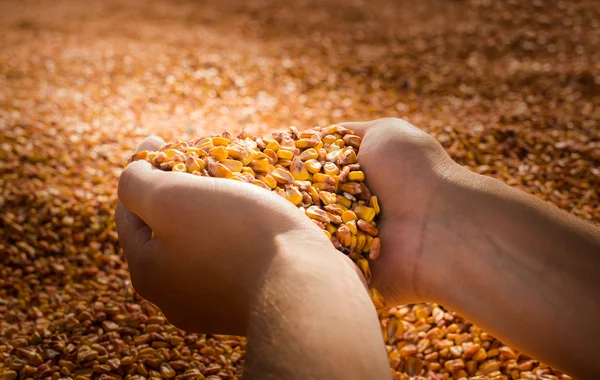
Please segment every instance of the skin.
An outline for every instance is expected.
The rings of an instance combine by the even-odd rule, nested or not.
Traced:
[[[322,233],[290,204],[278,196],[257,187],[231,181],[160,172],[142,161],[127,166],[119,182],[118,232],[130,266],[133,285],[139,293],[161,307],[171,322],[189,331],[220,332],[249,335],[246,378],[329,378],[334,379],[389,378],[389,370],[376,316],[359,275],[348,260],[332,248]],[[592,378],[600,369],[600,365],[591,356],[600,341],[600,330],[593,322],[600,320],[600,277],[594,274],[600,266],[600,229],[496,180],[470,172],[452,161],[433,137],[400,119],[382,119],[370,122],[343,124],[364,137],[358,159],[367,175],[368,185],[379,198],[382,209],[379,224],[383,252],[373,264],[373,286],[381,291],[390,305],[426,301],[440,303],[454,310],[508,344],[577,378]],[[154,139],[146,140],[139,149],[155,150],[163,141]],[[159,237],[151,240],[149,226]]]

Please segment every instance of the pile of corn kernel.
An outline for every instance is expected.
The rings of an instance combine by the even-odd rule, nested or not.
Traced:
[[[4,0],[0,2],[0,266],[0,379],[142,380],[157,379],[240,379],[247,345],[242,337],[184,333],[167,322],[159,310],[134,293],[114,225],[117,181],[125,159],[146,135],[155,134],[169,141],[221,132],[224,126],[239,126],[254,134],[291,125],[308,126],[392,116],[404,118],[436,137],[453,159],[473,171],[497,178],[589,221],[600,222],[600,132],[598,62],[600,8],[595,1],[374,0],[366,1],[310,0],[306,1],[236,0],[206,2],[159,0],[55,0],[51,2]],[[498,379],[570,379],[563,374],[509,347],[442,305],[422,303],[380,310],[391,368],[396,378],[443,380],[486,376]]]
[[[230,179],[250,183],[275,192],[290,202],[322,229],[335,248],[349,256],[362,272],[367,283],[372,279],[368,260],[375,260],[379,255],[381,244],[374,218],[381,212],[377,197],[373,195],[365,183],[365,175],[357,160],[362,138],[347,128],[337,125],[322,128],[318,127],[301,131],[292,126],[286,131],[256,136],[243,132],[236,137],[225,131],[221,134],[185,142],[168,143],[156,152],[140,151],[131,156],[125,164],[139,160],[147,160],[160,170],[189,173],[195,175]],[[370,289],[372,299],[378,306],[383,307],[382,298],[375,289]]]

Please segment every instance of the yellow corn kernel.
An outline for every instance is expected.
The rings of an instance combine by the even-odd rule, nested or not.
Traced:
[[[326,144],[332,144],[337,140],[336,136],[329,134],[322,137],[322,141]]]
[[[213,145],[212,140],[211,138],[203,138],[194,144],[196,148],[201,148],[208,145],[212,146]]]
[[[358,232],[358,227],[357,229],[356,221],[352,220],[345,223],[345,224],[349,229],[353,235],[356,235]]]
[[[344,223],[358,219],[357,215],[352,211],[349,210],[342,213],[342,219]]]
[[[372,196],[369,202],[369,206],[373,208],[374,209],[376,214],[378,214],[380,213],[380,209],[377,196]]]
[[[344,165],[353,164],[357,162],[357,158],[356,153],[353,148],[348,147],[348,148],[342,150],[342,153],[337,156],[337,163],[341,165]],[[331,160],[334,161],[336,160]]]
[[[256,172],[267,172],[269,167],[269,160],[266,158],[259,158],[261,159],[257,159],[253,160],[250,164],[250,167]]]
[[[370,247],[372,243],[373,239],[373,237],[367,234],[366,237],[366,242],[364,246],[363,247],[362,251],[363,253],[367,253],[370,252]]]
[[[255,180],[252,180],[252,183],[267,190],[272,190],[262,181],[257,179],[253,179]]]
[[[301,193],[297,188],[293,187],[289,187],[285,192],[285,198],[293,204],[297,206],[297,205],[301,204],[302,200],[302,195]]]
[[[187,169],[185,164],[183,163],[179,163],[174,166],[173,165],[172,171],[177,172],[187,172]]]
[[[251,174],[254,177],[256,175],[254,171],[254,170],[250,169],[252,168],[246,167],[242,167],[242,168],[241,172],[243,173],[247,173]]]
[[[315,146],[317,142],[317,141],[310,139],[300,139],[293,142],[295,143],[295,147],[301,149],[311,148]]]
[[[367,222],[372,222],[376,214],[375,209],[369,207],[363,206],[356,206],[354,209],[354,213],[361,219],[365,220]]]
[[[207,167],[207,169],[210,175],[214,177],[223,178],[228,178],[232,176],[232,172],[226,166],[222,164],[217,162],[209,161]]]
[[[402,335],[405,331],[405,327],[402,321],[401,321],[396,318],[390,318],[386,326],[387,338],[389,344],[393,344],[400,339]]]
[[[347,256],[355,262],[359,260],[364,259],[364,257],[359,253],[355,251],[353,251]]]
[[[353,147],[357,149],[360,147],[362,140],[361,136],[353,135],[349,134],[344,136],[343,139],[346,145],[352,146]]]
[[[331,162],[327,162],[323,165],[323,169],[324,173],[331,176],[339,174],[340,170],[338,166],[335,163]]]
[[[358,251],[362,251],[367,240],[366,236],[367,236],[364,232],[360,231],[358,231],[357,234],[357,243],[355,249]]]
[[[331,221],[330,220],[325,211],[316,206],[309,206],[307,210],[306,209],[306,214],[309,218],[320,221],[324,223],[328,223]]]
[[[185,164],[186,166],[187,172],[192,173],[196,171],[200,171],[205,168],[203,167],[205,166],[203,161],[199,159],[195,159],[192,157],[188,157]]]
[[[228,154],[227,149],[223,146],[217,146],[209,150],[209,155],[214,158],[218,161],[221,162],[225,161],[226,158],[227,160]]]
[[[343,151],[341,150],[335,145],[334,145],[329,148],[334,150],[332,150],[326,154],[326,158],[328,162],[335,162]],[[333,149],[334,148],[332,147],[338,148],[338,149]]]
[[[319,182],[321,183],[314,183],[312,187],[313,187],[317,190],[322,191],[336,192],[334,191],[336,190],[334,186],[327,183]]]
[[[182,152],[176,149],[167,149],[165,152],[166,155],[168,159],[172,159],[174,156],[179,155],[186,157],[184,156],[186,155]],[[142,153],[140,152],[139,152],[137,153]]]
[[[228,179],[234,180],[246,182],[245,176],[241,173],[235,172],[233,172],[231,177]]]
[[[352,253],[355,250],[357,242],[357,236],[355,235],[353,235],[351,239],[351,243],[349,249]]]
[[[233,172],[241,172],[243,167],[242,163],[239,161],[231,159],[227,159],[222,163]]]
[[[381,242],[380,238],[377,237],[372,240],[369,252],[369,260],[373,260],[377,259],[380,253],[381,246]]]
[[[146,161],[147,160],[151,162],[158,154],[158,152],[149,152],[146,157]]]
[[[293,152],[289,150],[281,148],[277,151],[277,157],[278,155],[279,159],[288,160],[292,160],[293,156]]]
[[[372,301],[375,307],[379,309],[381,308],[385,308],[386,304],[384,299],[382,295],[374,288],[369,288],[369,294]]]
[[[371,273],[369,264],[367,260],[365,259],[361,259],[356,261],[356,265],[358,266],[362,273],[365,278],[367,284],[369,284],[371,280]]]
[[[275,164],[277,163],[279,159],[277,156],[276,152],[270,149],[266,148],[263,152],[268,157],[269,161],[271,164]]]
[[[305,164],[308,171],[314,174],[319,172],[322,166],[320,162],[318,160],[314,159],[310,159],[305,161]]]
[[[341,184],[341,190],[348,193],[352,195],[360,194],[362,192],[362,188],[359,183],[355,182],[349,182]]]
[[[294,179],[303,181],[309,179],[309,173],[306,166],[305,165],[297,156],[293,161],[289,168],[289,170]]]
[[[257,176],[256,178],[262,181],[268,186],[272,189],[276,188],[277,187],[277,183],[274,178],[270,175],[266,175],[264,176]]]
[[[319,155],[316,149],[312,148],[309,148],[302,152],[299,157],[300,157],[301,160],[305,161],[313,159],[317,159],[319,156]]]
[[[279,149],[280,148],[279,143],[275,140],[273,140],[268,142],[265,149],[269,149],[275,152],[277,152]]]
[[[365,174],[361,171],[353,171],[355,172],[350,172],[348,175],[348,180],[358,182],[363,182],[365,179]]]
[[[268,167],[267,174],[271,174],[273,171],[274,169],[275,171],[275,166],[274,166],[270,164]]]
[[[343,246],[348,247],[351,245],[352,236],[350,231],[347,226],[343,225],[338,228],[338,229],[335,236],[338,240]]]
[[[337,139],[337,140],[333,142],[333,144],[339,146],[341,148],[345,146],[345,143],[343,139]]]
[[[212,137],[212,142],[214,146],[228,146],[230,142],[230,140],[224,137],[216,136],[218,137]]]
[[[352,206],[352,201],[349,199],[341,195],[337,195],[337,203],[338,203],[342,205],[348,209]]]
[[[293,176],[287,170],[280,168],[276,168],[269,174],[278,182],[276,183],[285,184],[291,184],[295,181],[294,180]]]
[[[308,189],[308,192],[309,194],[313,200],[313,202],[318,203],[320,199],[318,191],[313,187],[311,185]]]
[[[331,233],[329,231],[325,230],[324,231],[324,232],[328,239],[331,240]]]
[[[185,153],[187,157],[188,156],[195,155],[199,157],[200,155],[200,149],[193,147],[189,147],[185,149]]]
[[[289,136],[283,136],[280,143],[280,149],[285,149],[291,151],[292,151],[296,148],[294,140]]]
[[[331,204],[335,204],[337,199],[336,198],[336,194],[326,191],[322,191],[319,193],[319,197],[323,203],[324,204],[326,205]]]
[[[330,184],[332,184],[333,180],[332,177],[326,174],[322,173],[315,173],[313,176],[313,182],[321,183],[325,183],[326,182]]]
[[[337,230],[337,229],[333,224],[329,223],[328,223],[325,228],[328,231],[333,235]]]

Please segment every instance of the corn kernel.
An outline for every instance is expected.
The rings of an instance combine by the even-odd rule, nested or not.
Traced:
[[[278,142],[276,140],[272,140],[271,142],[270,140],[266,146],[265,150],[268,149],[272,150],[272,151],[276,152],[278,151],[280,147]]]
[[[223,146],[216,146],[209,151],[209,155],[217,160],[217,161],[222,162],[228,157],[228,153],[227,149]]]
[[[369,293],[370,297],[376,308],[385,308],[386,304],[384,299],[382,295],[374,288],[369,288]]]
[[[328,239],[331,240],[331,233],[329,231],[325,230],[324,231],[324,232]]]
[[[305,161],[313,159],[317,159],[319,156],[319,155],[316,149],[312,148],[309,148],[302,152],[299,157],[303,161]]]
[[[276,183],[285,184],[291,184],[295,181],[294,180],[293,176],[287,170],[280,168],[276,168],[269,174],[278,182]]]
[[[308,180],[309,178],[309,173],[306,166],[305,165],[297,156],[293,161],[289,169],[291,174],[295,180]]]
[[[187,168],[186,168],[185,164],[181,163],[179,163],[174,166],[173,165],[172,171],[179,172],[187,172]]]
[[[298,205],[302,203],[302,195],[300,191],[297,188],[293,187],[289,187],[285,192],[285,198],[293,204]]]
[[[333,234],[337,231],[337,229],[333,224],[329,223],[326,226],[326,230],[330,232],[330,234],[334,235]]]
[[[321,209],[316,206],[311,206],[306,210],[306,214],[309,218],[320,221],[324,223],[328,223],[331,221],[330,220],[325,211]]]
[[[366,236],[367,236],[364,232],[360,231],[358,231],[357,234],[357,244],[355,248],[358,251],[362,251],[367,240]]]
[[[367,222],[372,222],[376,214],[375,209],[369,207],[363,206],[357,206],[354,208],[354,212],[358,217],[359,218],[364,220]]]
[[[197,142],[194,144],[196,148],[201,148],[205,146],[211,146],[213,145],[212,140],[211,138],[204,138],[202,139],[201,139]]]
[[[356,214],[352,211],[348,210],[349,211],[344,211],[342,214],[342,219],[344,223],[354,220],[357,220],[358,218]]]
[[[339,241],[342,245],[347,247],[351,245],[351,238],[352,236],[350,231],[347,226],[343,225],[338,228],[338,229],[335,236],[336,236]]]
[[[278,156],[277,156],[276,152],[270,149],[266,148],[264,151],[264,154],[268,157],[270,164],[276,164],[279,160]]]
[[[310,160],[306,160],[305,163],[306,167],[309,172],[314,174],[319,172],[322,166],[320,162],[318,160],[314,159],[308,159]]]
[[[356,264],[359,268],[363,274],[368,285],[370,283],[371,279],[371,273],[369,264],[367,260],[365,259],[361,259],[357,261],[356,260]]]
[[[327,205],[331,204],[335,204],[337,200],[336,198],[336,194],[326,191],[322,191],[319,193],[319,197],[323,204]]]
[[[348,193],[352,195],[360,194],[362,191],[362,189],[359,183],[355,182],[349,182],[341,184],[341,190]]]
[[[375,260],[378,258],[380,251],[381,246],[381,242],[380,238],[376,237],[377,238],[373,238],[369,251],[369,259],[371,260]]]
[[[366,179],[365,178],[364,172],[360,171],[353,171],[355,172],[350,172],[348,175],[348,180],[358,182],[362,182]]]
[[[234,160],[230,159],[226,159],[221,163],[225,166],[231,171],[234,172],[241,172],[243,167],[241,162],[239,161]]]
[[[352,205],[352,201],[349,199],[341,195],[337,195],[337,203],[338,203],[349,209]]]
[[[289,150],[281,148],[277,151],[277,155],[279,159],[288,160],[292,160],[293,156],[293,152]]]
[[[230,140],[224,137],[216,136],[218,137],[212,137],[212,144],[215,146],[228,146],[230,142]]]
[[[250,167],[256,172],[267,172],[269,167],[269,160],[266,158],[259,158],[261,159],[257,159],[253,160],[250,164]]]
[[[231,170],[224,165],[220,163],[211,161],[209,161],[207,165],[207,169],[209,174],[214,177],[223,178],[228,178],[232,176],[232,174]]]
[[[357,229],[356,221],[352,220],[345,223],[345,224],[349,229],[353,235],[356,235],[358,232],[358,227]]]
[[[323,165],[323,169],[324,173],[331,176],[339,174],[340,170],[338,166],[332,162],[327,162]]]

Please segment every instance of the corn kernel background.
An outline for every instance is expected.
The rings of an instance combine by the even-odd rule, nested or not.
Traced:
[[[157,309],[133,294],[113,221],[117,180],[124,161],[143,137],[154,133],[166,140],[187,140],[227,129],[235,133],[245,126],[248,132],[272,131],[294,125],[301,129],[330,123],[393,116],[405,118],[435,136],[455,160],[477,172],[493,176],[586,219],[600,222],[600,6],[597,1],[385,0],[360,1],[324,0],[193,1],[5,0],[0,5],[0,379],[77,379],[232,379],[241,377],[246,342],[234,337],[187,334],[167,324]],[[402,317],[402,326],[388,325],[390,365],[399,380],[412,374],[439,380],[483,375],[498,379],[570,379],[536,361],[517,353],[450,312],[429,303],[395,308],[390,311]]]

